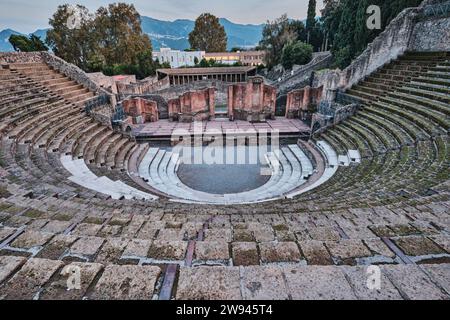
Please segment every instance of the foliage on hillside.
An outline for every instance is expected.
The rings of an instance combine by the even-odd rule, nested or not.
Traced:
[[[402,10],[409,7],[417,7],[423,0],[329,0],[324,0],[324,8],[322,11],[322,29],[328,40],[332,51],[335,56],[336,66],[342,68],[348,66],[355,57],[362,53],[369,43],[373,41]],[[381,30],[369,30],[365,24],[369,16],[366,9],[371,5],[378,5],[381,9]]]

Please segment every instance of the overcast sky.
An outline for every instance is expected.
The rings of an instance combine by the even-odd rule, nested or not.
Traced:
[[[135,1],[119,1],[121,2],[133,3],[141,15],[149,16],[160,20],[194,19],[203,12],[209,12],[237,23],[244,23],[257,24],[264,23],[267,19],[271,20],[287,12],[290,18],[305,19],[307,11],[308,0],[137,0]],[[84,5],[94,12],[99,6],[118,1],[110,0],[73,1],[69,0],[0,0],[0,30],[10,28],[23,33],[30,33],[39,28],[48,28],[48,18],[55,12],[58,5],[68,3]],[[322,0],[317,1],[318,13],[322,6]]]

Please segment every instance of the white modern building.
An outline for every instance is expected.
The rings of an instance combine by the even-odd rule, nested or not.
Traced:
[[[154,60],[158,60],[161,63],[169,62],[172,68],[177,68],[185,66],[189,66],[191,67],[195,65],[195,58],[197,58],[199,63],[205,56],[205,51],[187,51],[173,50],[169,48],[161,48],[160,51],[154,51],[153,56]]]

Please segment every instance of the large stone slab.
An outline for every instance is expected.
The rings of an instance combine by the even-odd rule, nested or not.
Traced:
[[[176,300],[238,300],[242,299],[240,288],[240,282],[239,267],[200,267],[190,268],[182,267],[180,271],[176,295]]]
[[[130,240],[127,246],[122,254],[122,256],[127,257],[138,257],[143,258],[147,257],[152,242],[151,240],[133,239],[131,240]]]
[[[441,254],[446,252],[439,247],[432,241],[426,237],[418,236],[408,236],[410,237],[405,237],[394,239],[394,241],[401,250],[407,255],[412,256],[417,256],[433,254]]]
[[[95,262],[105,264],[103,265],[112,264],[117,264],[124,250],[128,243],[129,239],[113,238],[108,238],[95,259]]]
[[[23,249],[29,249],[42,246],[50,240],[53,236],[54,235],[50,233],[46,233],[35,231],[33,231],[29,230],[31,231],[26,231],[23,233],[11,243],[11,247],[13,247]]]
[[[450,293],[450,264],[438,264],[434,265],[425,265],[421,267],[426,271],[429,272],[431,276],[438,284],[441,287],[447,291],[447,293]]]
[[[161,271],[160,267],[152,266],[122,266],[112,265],[106,267],[101,277],[98,281],[91,296],[92,299],[99,300],[151,300],[154,293],[156,283]]]
[[[301,255],[297,245],[295,242],[264,242],[259,244],[261,259],[263,263],[288,262],[299,262],[301,258]]]
[[[241,284],[243,299],[248,300],[285,300],[289,299],[288,291],[284,281],[282,269],[277,266],[253,266],[249,267],[241,267]]]
[[[418,266],[412,265],[387,265],[382,267],[382,272],[386,274],[398,290],[407,298],[413,300],[434,300],[449,299],[450,297],[434,284],[427,274],[420,270]]]
[[[347,239],[349,240],[331,241],[325,243],[330,252],[332,256],[340,260],[345,263],[346,263],[348,259],[367,257],[371,256],[371,253],[361,240]]]
[[[149,251],[149,257],[156,260],[183,260],[185,256],[187,247],[187,242],[183,241],[163,241],[155,240],[152,244]]]
[[[351,285],[354,290],[357,297],[362,300],[401,300],[403,299],[398,290],[394,286],[388,278],[380,271],[380,289],[374,287],[370,277],[373,276],[372,270],[365,266],[358,266],[356,267],[342,267],[342,271],[346,274],[349,281]]]
[[[96,263],[86,263],[74,262],[64,267],[59,273],[56,279],[53,280],[51,284],[46,287],[40,294],[40,300],[77,300],[82,299],[85,295],[87,290],[98,273],[103,269],[103,265]],[[79,274],[79,284],[77,278]],[[80,287],[77,287],[78,283]]]
[[[73,244],[70,249],[69,255],[75,257],[81,257],[91,261],[104,243],[104,239],[97,237],[82,237]]]
[[[242,266],[259,265],[259,256],[257,246],[255,242],[232,242],[232,251],[233,265],[238,266]]]
[[[56,261],[44,259],[32,258],[26,262],[19,272],[16,273],[5,285],[0,291],[0,299],[25,300],[29,300],[33,299],[43,285],[48,282],[48,281],[57,270],[63,265],[61,261]]]
[[[8,256],[0,256],[0,284],[8,277],[18,268],[23,264],[24,264],[26,260],[27,259],[22,257]]]
[[[77,236],[65,235],[56,235],[36,256],[38,258],[42,258],[54,260],[58,260],[70,247],[77,239]]]
[[[228,243],[224,241],[197,241],[195,244],[195,260],[206,261],[214,260],[225,261],[230,259]]]
[[[309,241],[305,241],[299,242],[300,247],[309,265],[332,265],[333,262],[329,253],[323,243],[324,242],[311,240]]]
[[[318,227],[314,228],[308,229],[309,234],[313,240],[326,241],[337,241],[341,239],[339,232],[333,227]]]
[[[339,267],[331,266],[301,266],[299,267],[283,267],[284,272],[290,291],[293,300],[350,300],[357,299],[351,287]]]

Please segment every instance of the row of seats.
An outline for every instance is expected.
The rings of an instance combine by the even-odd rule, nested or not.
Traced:
[[[181,161],[178,153],[170,152],[156,148],[150,148],[139,165],[139,175],[153,188],[180,201],[185,201],[199,203],[222,204],[241,204],[272,200],[283,197],[288,193],[300,187],[313,173],[313,166],[310,160],[298,145],[289,145],[278,150],[270,152],[265,155],[265,161],[271,170],[271,176],[268,182],[259,188],[249,191],[236,194],[215,195],[195,190],[184,184],[177,176],[177,171]]]

